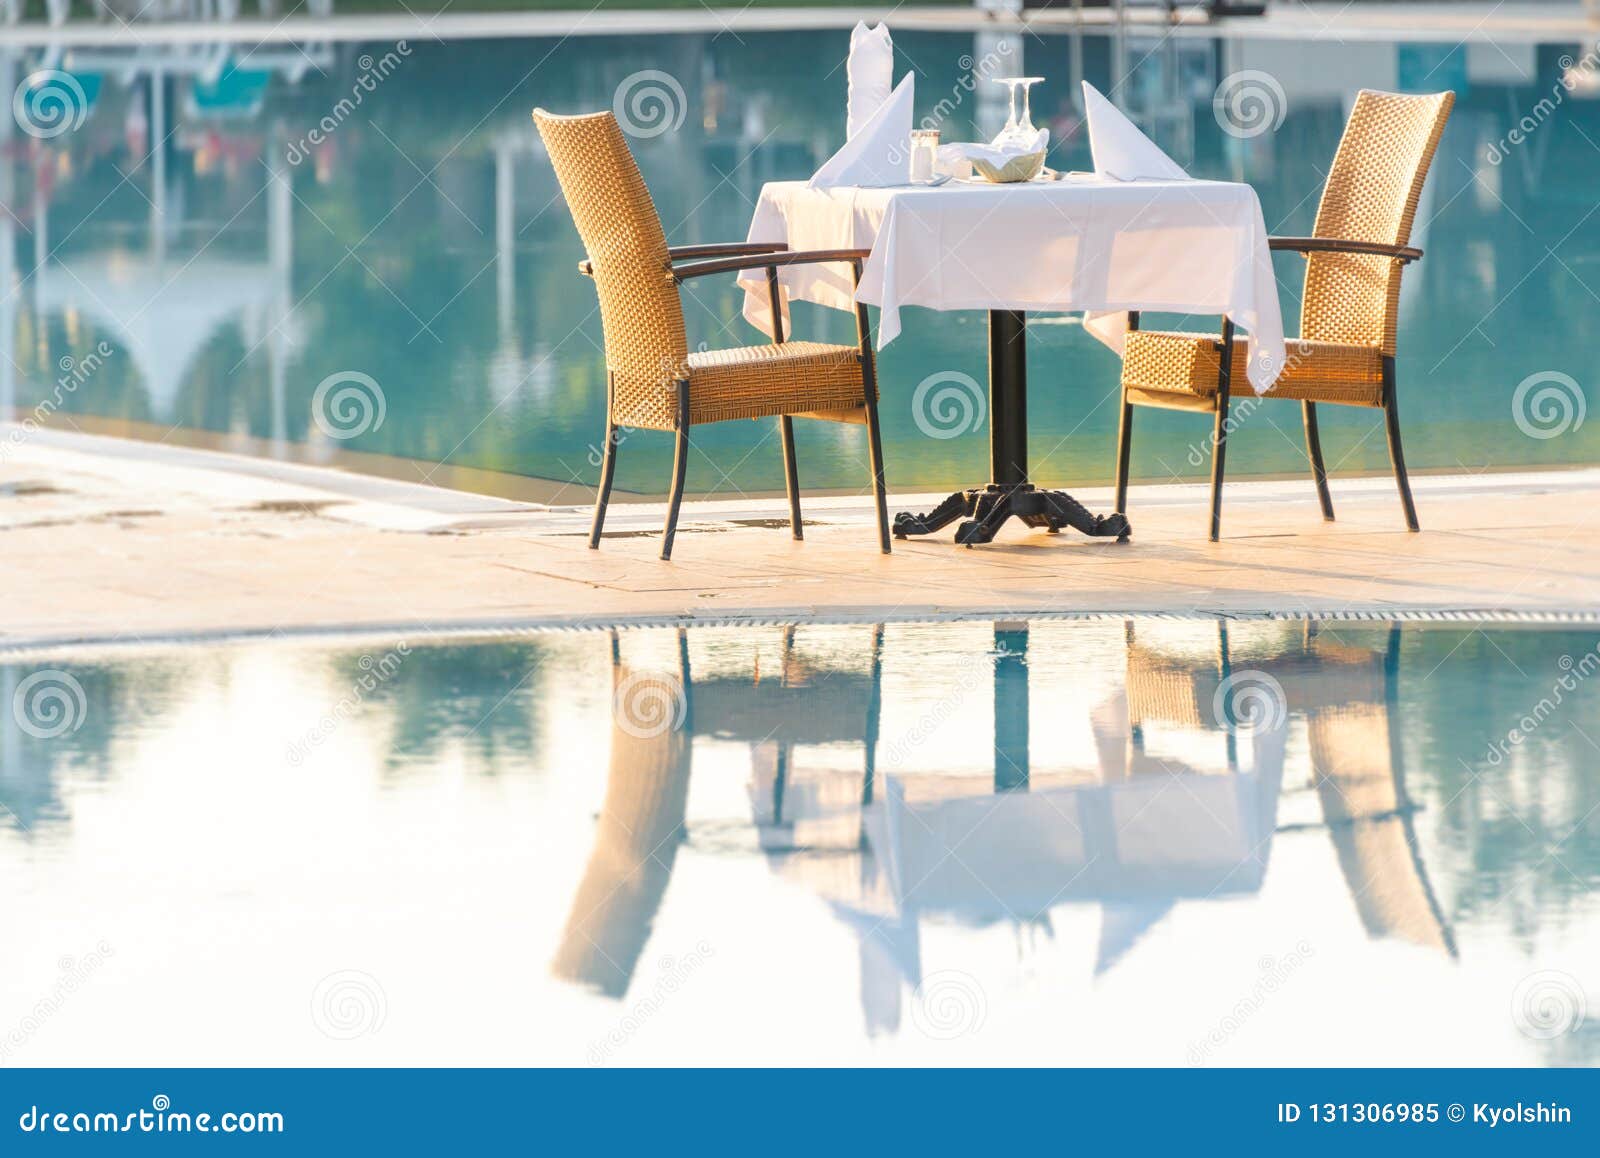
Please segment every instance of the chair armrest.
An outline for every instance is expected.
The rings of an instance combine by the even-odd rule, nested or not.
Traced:
[[[869,249],[843,249],[818,251],[782,251],[761,255],[725,258],[699,262],[676,268],[672,271],[674,279],[680,282],[693,278],[718,273],[830,262],[862,262],[871,254]]]
[[[1270,237],[1269,249],[1275,251],[1295,251],[1304,254],[1322,252],[1389,257],[1405,263],[1419,259],[1423,256],[1423,251],[1417,248],[1380,243],[1332,238],[1298,237]]]
[[[743,256],[787,251],[788,247],[785,243],[726,243],[693,245],[670,247],[668,251],[669,259],[674,262],[687,259],[700,258]]]
[[[673,262],[698,258],[727,257],[763,254],[786,251],[788,247],[783,243],[719,243],[673,247],[668,248],[668,260]],[[584,276],[593,277],[593,262],[587,259],[578,263],[578,272]]]

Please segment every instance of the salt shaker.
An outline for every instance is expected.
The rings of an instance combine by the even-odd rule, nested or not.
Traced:
[[[939,129],[912,130],[911,137],[910,164],[910,181],[914,184],[928,184],[935,180],[935,165],[940,137]]]

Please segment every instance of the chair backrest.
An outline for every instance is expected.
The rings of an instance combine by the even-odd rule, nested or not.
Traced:
[[[675,380],[687,376],[687,340],[679,292],[672,276],[666,240],[657,211],[615,117],[609,112],[561,117],[536,108],[533,115],[592,266],[600,306],[608,371],[612,376],[611,418],[620,424],[671,430],[676,414]]]
[[[1423,184],[1454,101],[1454,94],[1407,95],[1361,90],[1358,95],[1329,173],[1314,227],[1314,236],[1407,246]],[[1386,257],[1318,253],[1308,258],[1302,307],[1301,337],[1357,345],[1379,345],[1385,355],[1395,353],[1402,264]]]

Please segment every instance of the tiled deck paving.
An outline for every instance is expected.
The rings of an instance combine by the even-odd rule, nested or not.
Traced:
[[[0,649],[53,643],[158,640],[174,636],[371,629],[418,636],[473,627],[741,616],[864,618],[1111,612],[1328,614],[1430,609],[1600,614],[1600,470],[1416,479],[1423,534],[1407,535],[1389,479],[1335,480],[1336,524],[1320,521],[1309,480],[1230,483],[1221,544],[1205,541],[1203,487],[1135,487],[1129,503],[1136,536],[1128,545],[1008,527],[997,543],[971,550],[954,546],[947,533],[878,555],[864,500],[811,499],[806,543],[792,543],[786,529],[733,523],[782,518],[782,499],[688,505],[672,563],[657,560],[660,509],[652,504],[615,504],[602,551],[586,549],[587,509],[533,506],[307,468],[81,436],[39,435],[0,456]],[[1092,509],[1110,509],[1107,490],[1078,492]],[[922,507],[914,496],[896,496],[895,507]]]

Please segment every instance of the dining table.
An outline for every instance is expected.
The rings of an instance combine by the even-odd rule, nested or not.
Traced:
[[[951,178],[937,183],[888,187],[819,186],[792,180],[764,184],[752,217],[748,240],[753,243],[781,243],[791,250],[854,249],[871,251],[858,276],[845,264],[794,265],[779,269],[779,309],[785,315],[783,331],[774,331],[768,276],[763,270],[748,271],[740,279],[744,317],[769,335],[790,332],[786,323],[791,301],[803,301],[852,312],[859,302],[880,308],[876,346],[884,350],[901,332],[900,310],[907,306],[988,312],[988,421],[991,459],[987,482],[959,489],[926,512],[900,512],[892,525],[897,538],[931,534],[960,519],[955,542],[971,546],[989,542],[1013,516],[1029,526],[1050,531],[1069,526],[1089,536],[1127,540],[1132,528],[1123,513],[1094,514],[1065,490],[1036,487],[1028,474],[1026,314],[1083,311],[1086,330],[1120,354],[1129,314],[1140,311],[1226,316],[1249,338],[1247,378],[1257,392],[1265,392],[1284,362],[1283,328],[1262,212],[1253,187],[1236,181],[1142,179],[1128,181],[1093,174],[1048,174],[1045,180],[1000,184]]]

